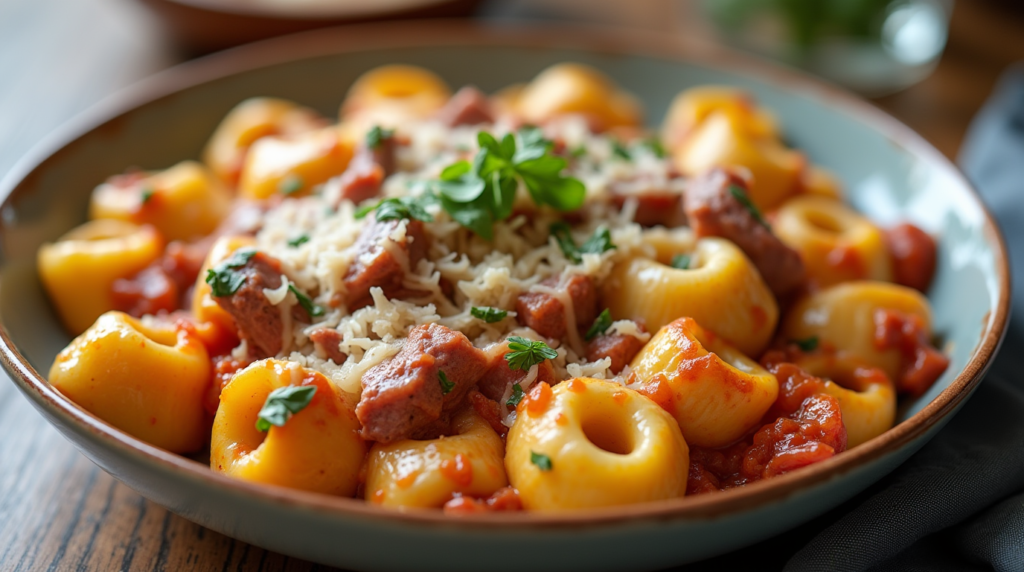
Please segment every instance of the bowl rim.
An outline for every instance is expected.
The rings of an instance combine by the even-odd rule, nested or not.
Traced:
[[[378,5],[376,0],[338,5],[310,6],[299,10],[291,9],[282,4],[277,6],[266,3],[247,3],[229,0],[155,0],[166,4],[170,4],[189,9],[228,16],[274,20],[303,22],[310,21],[329,22],[394,16],[416,10],[424,10],[440,7],[454,0],[392,0],[383,8]]]
[[[759,509],[862,467],[911,443],[956,409],[976,388],[1005,336],[1010,308],[1010,273],[1005,243],[996,222],[973,186],[950,160],[906,125],[866,101],[842,89],[783,66],[717,46],[665,34],[586,25],[544,24],[497,24],[477,21],[433,20],[427,23],[405,22],[333,27],[262,41],[179,64],[112,95],[70,121],[33,148],[0,181],[0,212],[16,197],[29,192],[32,180],[79,140],[145,105],[226,76],[315,57],[397,48],[486,46],[519,49],[574,49],[605,55],[651,57],[725,70],[741,76],[752,77],[789,93],[816,94],[821,101],[857,118],[916,156],[947,171],[971,196],[984,215],[984,232],[993,249],[999,292],[994,314],[988,313],[983,333],[967,364],[950,385],[917,413],[875,438],[840,455],[792,473],[714,494],[622,506],[556,513],[538,512],[475,514],[454,518],[435,509],[389,510],[364,501],[252,483],[224,476],[193,460],[156,448],[100,420],[61,395],[23,356],[0,320],[0,360],[16,385],[41,408],[103,445],[204,487],[247,496],[252,500],[334,516],[469,529],[575,528],[626,523],[638,520],[657,521],[717,518]]]

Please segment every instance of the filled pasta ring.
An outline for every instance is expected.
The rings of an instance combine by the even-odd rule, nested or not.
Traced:
[[[343,122],[352,125],[354,135],[359,136],[374,125],[393,128],[406,121],[426,118],[443,106],[451,96],[451,90],[443,79],[427,69],[409,65],[387,65],[370,70],[358,78],[349,90],[340,112]]]
[[[590,67],[572,63],[565,63],[550,67],[540,73],[517,93],[514,105],[517,114],[526,122],[539,125],[561,115],[580,115],[587,118],[595,130],[638,126],[642,120],[641,106],[634,97],[620,89],[605,75]]]
[[[688,447],[673,419],[662,409],[636,392],[609,381],[577,377],[552,388],[545,383],[536,384],[519,406],[517,420],[509,432],[505,463],[511,484],[518,489],[524,506],[529,510],[552,511],[627,504],[678,497],[685,494],[689,460]]]
[[[439,508],[456,494],[480,498],[487,497],[508,484],[503,463],[505,450],[502,440],[486,421],[472,408],[466,408],[452,419],[452,435],[429,440],[405,440],[385,445],[376,443],[371,450],[367,461],[365,490],[368,501],[391,507],[414,507]]]
[[[738,247],[726,240],[718,238],[705,238],[697,241],[689,257],[687,269],[670,267],[671,258],[662,246],[655,246],[659,253],[658,259],[635,258],[624,262],[614,268],[602,291],[602,299],[606,301],[613,317],[643,322],[649,331],[654,331],[681,317],[690,317],[728,341],[746,355],[757,355],[765,349],[773,334],[779,315],[777,302],[754,266]]]

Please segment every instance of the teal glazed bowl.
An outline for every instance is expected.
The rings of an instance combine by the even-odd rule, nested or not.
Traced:
[[[677,39],[641,34],[557,27],[524,29],[449,22],[429,25],[397,24],[318,31],[241,48],[172,69],[100,105],[36,150],[0,183],[0,356],[13,381],[35,407],[91,460],[141,494],[206,527],[267,549],[331,565],[364,570],[477,570],[484,561],[489,571],[520,570],[524,564],[516,555],[528,547],[531,570],[651,570],[708,557],[770,537],[837,506],[888,473],[925,444],[967,400],[994,356],[1007,324],[1010,291],[1007,258],[999,231],[968,182],[947,159],[904,125],[848,94],[795,73]],[[939,268],[929,296],[951,366],[925,396],[902,405],[897,425],[879,437],[815,466],[718,494],[646,504],[559,514],[524,513],[445,517],[438,511],[389,511],[354,500],[251,484],[213,473],[205,465],[146,444],[92,416],[54,390],[44,377],[56,353],[69,341],[48,304],[35,272],[36,249],[84,220],[90,190],[108,176],[130,166],[161,169],[185,158],[195,158],[218,122],[235,103],[254,95],[290,98],[333,116],[350,83],[363,72],[378,65],[400,62],[432,68],[454,86],[473,83],[487,92],[528,79],[550,64],[569,60],[596,66],[644,101],[650,125],[658,125],[673,96],[686,87],[708,83],[742,86],[779,115],[787,139],[842,178],[852,204],[884,225],[906,218],[939,237]]]

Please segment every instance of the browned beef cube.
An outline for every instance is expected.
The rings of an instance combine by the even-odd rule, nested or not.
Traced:
[[[347,291],[347,302],[350,310],[370,304],[370,287],[380,287],[389,298],[405,293],[403,286],[406,270],[414,268],[427,252],[427,239],[422,222],[415,220],[402,221],[396,220],[382,221],[372,221],[365,225],[359,237],[351,249],[354,255],[353,259],[343,279],[343,283]],[[404,261],[399,259],[384,245],[384,241],[391,241],[390,236],[402,222],[406,223],[406,237],[395,244],[400,251],[406,255]]]
[[[464,86],[438,111],[437,117],[448,126],[489,124],[494,122],[494,117],[490,102],[486,95],[476,88],[471,86]]]
[[[533,329],[543,336],[554,339],[561,339],[566,333],[566,318],[565,309],[561,301],[553,295],[542,292],[525,292],[519,296],[516,303],[517,321]],[[580,328],[587,328],[593,323],[598,311],[598,291],[591,277],[580,275],[574,275],[569,278],[565,287],[573,304],[576,326]],[[544,280],[541,284],[552,288],[558,285],[560,279],[555,276]]]

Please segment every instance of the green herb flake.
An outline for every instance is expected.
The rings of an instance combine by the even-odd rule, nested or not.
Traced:
[[[612,140],[611,145],[612,155],[626,161],[632,161],[632,156],[628,150],[622,145],[622,143],[616,140]]]
[[[366,136],[366,144],[369,149],[377,149],[386,140],[392,138],[395,130],[391,129],[382,128],[378,125],[374,125],[368,132]]]
[[[643,146],[647,148],[658,158],[665,158],[667,155],[666,151],[660,140],[655,137],[651,137],[643,142]]]
[[[304,233],[297,236],[287,241],[288,246],[296,248],[308,242],[310,239],[309,235]]]
[[[245,275],[235,270],[246,264],[256,253],[256,249],[244,248],[236,251],[227,259],[221,262],[214,267],[207,270],[206,283],[211,286],[212,295],[216,297],[224,297],[232,295],[238,290],[245,281]]]
[[[804,339],[790,341],[794,344],[798,346],[801,351],[806,352],[812,352],[818,347],[819,343],[819,337],[815,335]]]
[[[455,387],[455,383],[449,380],[445,373],[439,370],[438,374],[440,387],[443,395],[448,395]]]
[[[405,196],[406,197],[384,199],[374,205],[361,207],[354,213],[355,219],[362,219],[372,212],[376,211],[375,217],[377,221],[408,219],[413,219],[425,222],[433,222],[433,218],[424,207],[436,198],[421,196],[417,197]]]
[[[531,463],[538,467],[542,471],[547,472],[553,470],[552,462],[549,456],[544,454],[531,451],[530,458]]]
[[[517,407],[522,400],[525,394],[522,387],[519,383],[515,383],[512,387],[512,393],[508,400],[506,401],[506,405],[513,408]]]
[[[299,192],[304,187],[304,181],[299,175],[293,174],[289,174],[280,181],[278,188],[280,193],[287,196]]]
[[[600,335],[602,335],[611,327],[612,321],[610,310],[607,308],[602,311],[588,330],[585,335],[585,340],[589,341]]]
[[[289,284],[288,290],[293,293],[296,297],[300,306],[312,317],[317,317],[321,316],[325,313],[325,309],[321,306],[313,302],[310,297],[301,291],[293,284]]]
[[[770,229],[770,226],[763,216],[761,212],[749,197],[744,189],[736,185],[730,185],[729,190],[730,194],[743,206],[747,209],[756,221],[766,228]]]
[[[152,187],[146,186],[141,189],[140,196],[140,204],[145,205],[149,203],[156,194],[156,190]]]
[[[256,429],[261,432],[266,432],[273,426],[282,427],[290,417],[306,408],[310,403],[317,391],[317,386],[284,386],[271,391],[258,415]]]
[[[489,307],[475,307],[471,307],[471,315],[487,323],[494,323],[499,322],[507,317],[507,311]]]
[[[685,270],[689,269],[691,264],[691,256],[684,254],[676,254],[672,259],[670,264],[672,268],[678,269]]]
[[[585,145],[580,145],[570,150],[570,155],[574,158],[580,158],[588,154],[588,150]]]
[[[617,249],[616,245],[612,242],[610,232],[607,227],[601,226],[594,233],[580,248],[580,252],[585,253],[600,254],[610,250]]]
[[[563,221],[553,223],[549,228],[551,234],[567,259],[577,264],[582,261],[582,253],[600,254],[618,247],[612,242],[610,232],[606,227],[602,226],[595,230],[594,234],[585,241],[582,246],[577,246],[571,234],[571,227]]]
[[[505,358],[511,370],[518,370],[527,371],[532,367],[548,359],[553,359],[557,357],[557,352],[542,341],[534,341],[517,336],[508,337],[508,346],[511,351],[506,354]]]

